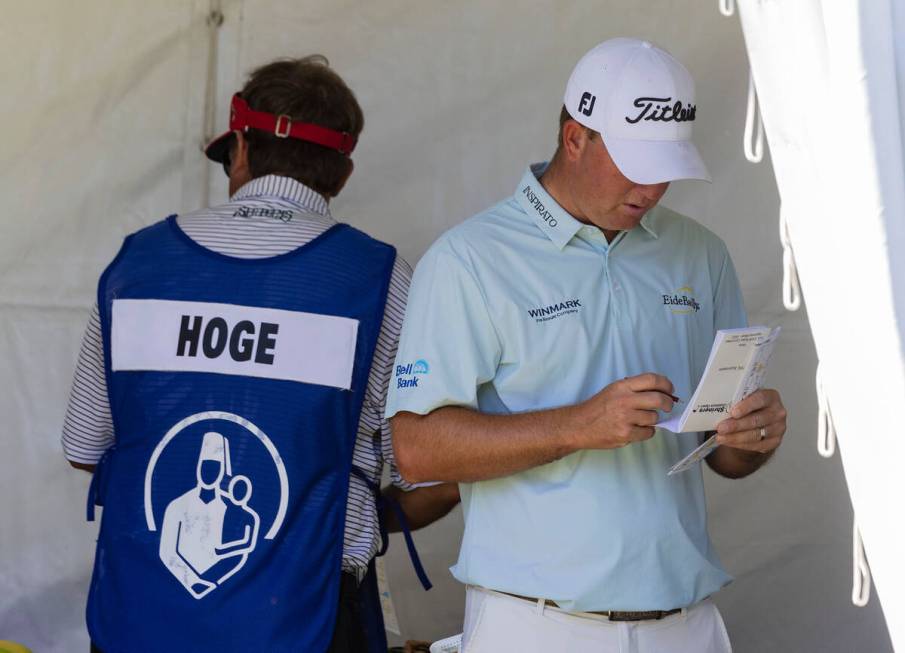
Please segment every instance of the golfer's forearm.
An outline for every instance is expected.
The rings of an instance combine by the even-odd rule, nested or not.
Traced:
[[[404,513],[410,529],[417,530],[432,523],[445,516],[460,501],[458,485],[454,483],[443,483],[434,486],[422,487],[407,492],[391,485],[383,489],[384,495],[398,501]],[[387,529],[391,532],[397,532],[401,530],[395,511],[387,510],[385,514]]]
[[[722,476],[732,479],[742,478],[751,474],[756,471],[772,457],[773,452],[763,453],[732,448],[721,444],[707,458],[707,463],[713,471]]]
[[[391,420],[397,464],[403,477],[411,482],[450,481],[468,482],[505,476],[551,462],[577,450],[573,440],[575,415],[573,407],[510,415],[490,415],[459,407],[445,407],[423,416],[407,412],[399,413]]]

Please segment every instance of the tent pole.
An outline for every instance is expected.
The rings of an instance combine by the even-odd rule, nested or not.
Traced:
[[[216,116],[218,50],[220,28],[224,21],[224,15],[222,11],[221,0],[210,0],[210,8],[207,19],[209,41],[208,46],[207,69],[204,106],[202,149],[215,137],[214,131]],[[208,206],[210,202],[210,173],[211,167],[205,159],[202,174],[202,206]]]

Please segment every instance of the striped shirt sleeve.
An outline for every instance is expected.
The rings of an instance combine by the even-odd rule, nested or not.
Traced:
[[[404,480],[397,469],[392,443],[391,427],[385,416],[387,393],[390,384],[404,316],[408,292],[412,277],[412,269],[404,259],[397,257],[392,274],[383,320],[372,365],[362,413],[362,422],[366,423],[373,433],[380,433],[380,448],[383,460],[388,464],[391,482],[402,490],[410,490],[414,487]]]
[[[113,427],[104,368],[104,358],[99,311],[96,302],[90,315],[83,339],[70,393],[68,406],[63,424],[62,445],[66,457],[69,461],[85,464],[96,464],[106,449],[114,443]]]

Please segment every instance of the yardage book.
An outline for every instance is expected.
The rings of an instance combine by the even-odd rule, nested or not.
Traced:
[[[697,388],[681,414],[661,422],[657,426],[675,433],[713,431],[719,422],[728,417],[730,408],[763,385],[769,360],[781,327],[770,328],[761,326],[718,331],[705,369]],[[705,457],[716,446],[714,435],[671,469],[668,473],[673,474],[687,469]]]

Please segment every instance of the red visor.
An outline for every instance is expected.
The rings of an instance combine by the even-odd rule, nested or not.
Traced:
[[[216,138],[206,147],[205,152],[209,159],[222,163],[228,156],[229,138],[235,130],[244,131],[255,129],[271,133],[280,138],[292,138],[317,144],[337,151],[348,156],[354,149],[357,139],[349,133],[341,132],[310,123],[293,122],[287,114],[276,115],[269,113],[252,110],[238,93],[232,97],[229,131]]]

